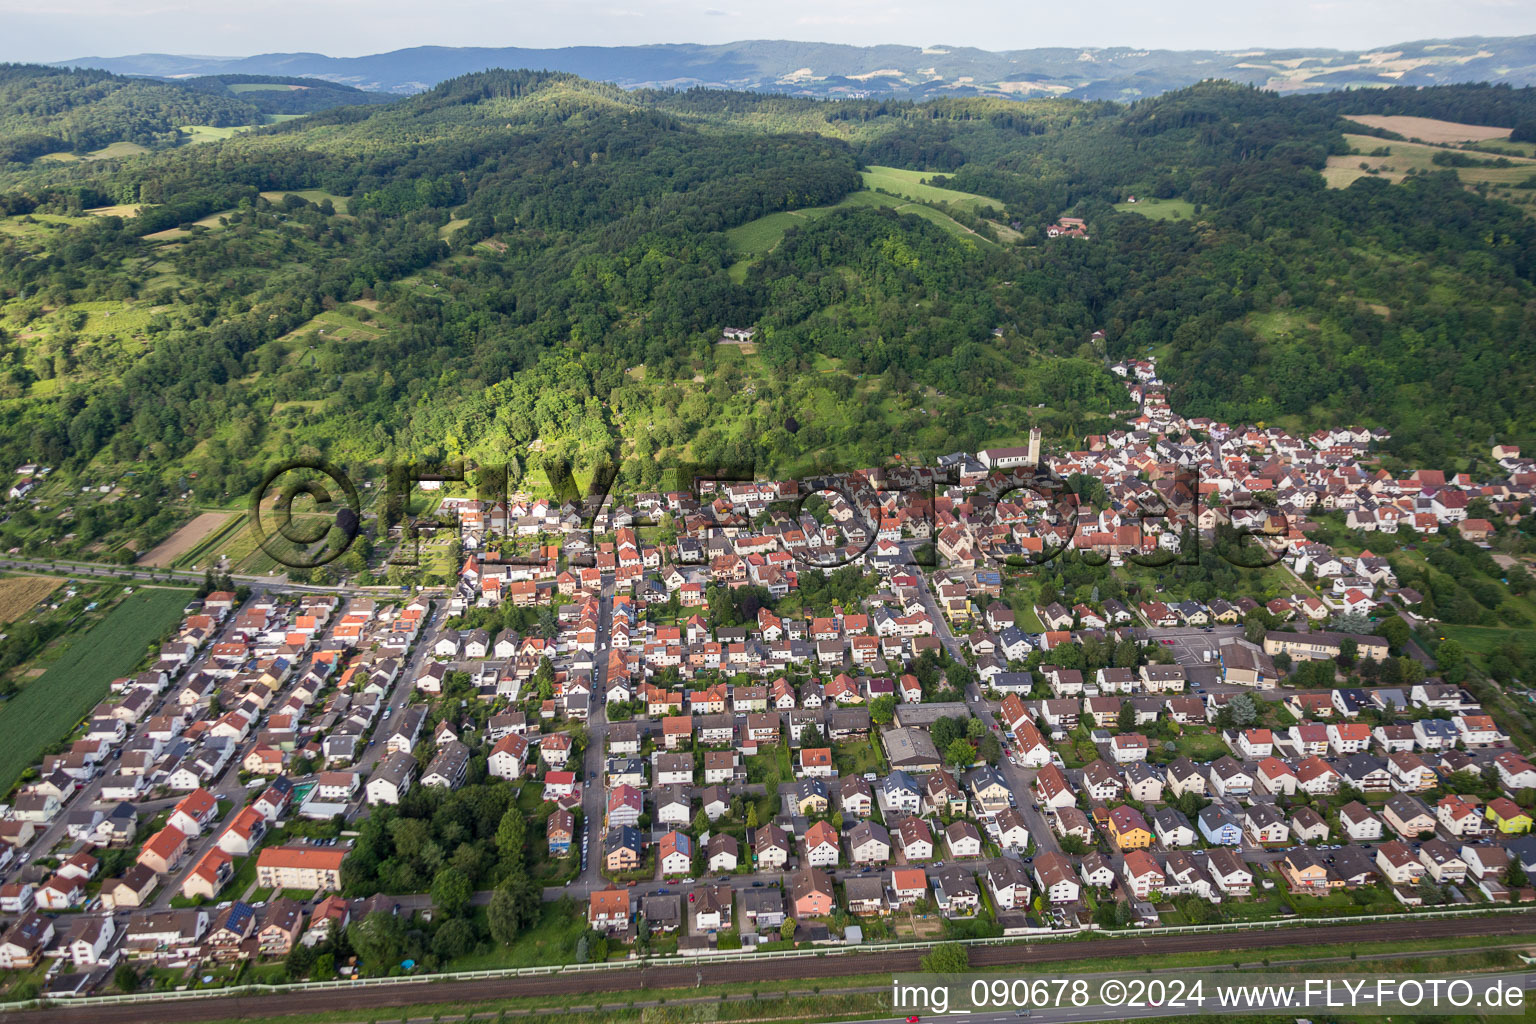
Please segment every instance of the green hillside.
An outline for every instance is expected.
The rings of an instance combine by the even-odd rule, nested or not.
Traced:
[[[519,474],[558,458],[588,469],[617,450],[629,481],[649,486],[676,460],[755,465],[761,472],[934,454],[1015,439],[1036,423],[1057,441],[1107,429],[1124,398],[1103,360],[1156,350],[1183,412],[1304,427],[1357,422],[1392,430],[1389,458],[1457,470],[1490,439],[1536,448],[1536,422],[1525,412],[1536,353],[1536,222],[1520,183],[1465,180],[1458,164],[1328,188],[1322,172],[1351,149],[1335,111],[1246,87],[1213,82],[1128,106],[1061,100],[814,101],[708,90],[628,92],[565,74],[491,70],[391,104],[334,106],[271,126],[113,160],[37,161],[0,172],[0,461],[42,460],[70,476],[137,472],[142,486],[187,487],[201,502],[236,504],[274,460],[309,452],[351,465],[398,458],[516,460]],[[297,91],[226,79],[196,101],[222,104]],[[1045,229],[1064,213],[1087,219],[1090,238],[1049,240]],[[759,325],[755,346],[717,345],[723,325]],[[1476,99],[1453,87],[1424,91],[1464,117]],[[38,539],[0,528],[0,545]]]

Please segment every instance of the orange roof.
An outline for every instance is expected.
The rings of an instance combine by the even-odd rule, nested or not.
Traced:
[[[252,833],[255,823],[259,821],[265,821],[265,817],[254,805],[250,805],[238,812],[227,828],[225,832],[233,832],[238,835],[248,838]]]
[[[590,897],[590,911],[593,915],[602,914],[611,914],[621,912],[628,914],[630,907],[629,893],[627,889],[613,889],[593,892]]]
[[[217,798],[210,792],[202,788],[197,788],[190,792],[176,804],[176,810],[181,811],[195,818],[199,818],[216,810],[217,806]]]
[[[817,822],[808,828],[805,834],[807,849],[826,843],[836,846],[838,842],[838,833],[828,822]]]
[[[210,880],[217,879],[219,871],[224,864],[232,863],[232,857],[219,847],[213,846],[198,861],[192,870],[191,874]]]
[[[141,852],[152,852],[167,860],[172,859],[187,840],[186,834],[173,826],[168,825],[151,837],[143,846]]]
[[[319,848],[304,846],[284,846],[263,848],[258,856],[257,868],[265,867],[325,870],[339,870],[348,850],[343,849]]]
[[[892,870],[892,889],[907,891],[924,890],[927,886],[927,879],[926,872],[920,868],[898,868]]]

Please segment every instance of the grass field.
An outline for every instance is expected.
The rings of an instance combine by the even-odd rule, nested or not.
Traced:
[[[194,126],[183,126],[178,130],[186,137],[185,141],[189,144],[196,144],[220,141],[227,139],[237,134],[250,130],[250,126],[236,126],[220,127],[201,125]]]
[[[318,189],[293,190],[291,194],[295,194],[309,201],[317,204],[326,199],[330,199],[335,209],[340,212],[346,212],[348,201],[346,197],[340,196]],[[260,193],[262,197],[273,203],[281,202],[282,198],[291,192],[283,191],[267,191]]]
[[[1428,631],[1432,637],[1444,636],[1455,640],[1471,653],[1485,658],[1512,639],[1520,647],[1536,642],[1536,629],[1514,629],[1503,627],[1460,625],[1438,622]]]
[[[1507,139],[1512,129],[1468,124],[1411,116],[1353,115],[1344,115],[1346,119],[1370,127],[1386,130],[1410,139],[1416,139],[1435,144],[1502,139]]]
[[[0,578],[0,624],[13,622],[25,615],[44,598],[62,584],[63,580],[58,578],[31,576],[11,576]]]
[[[893,209],[900,213],[916,215],[936,224],[956,237],[987,245],[993,244],[939,210],[919,202],[905,202],[899,197],[867,190],[852,193],[837,204],[773,213],[728,230],[726,234],[728,245],[740,258],[730,269],[731,278],[739,283],[745,280],[746,273],[751,264],[774,249],[790,228],[816,221],[836,211],[864,207]],[[962,197],[966,193],[951,193]],[[941,193],[949,190],[934,189]]]
[[[1117,203],[1114,208],[1118,211],[1135,213],[1153,220],[1194,220],[1194,204],[1184,199],[1140,199],[1137,203]]]
[[[49,745],[65,737],[90,708],[107,694],[111,680],[131,672],[147,654],[150,645],[177,622],[192,591],[166,588],[140,589],[123,599],[116,608],[82,635],[67,641],[62,655],[48,670],[0,708],[0,786],[8,790],[27,767],[35,763]]]
[[[881,190],[925,203],[950,205],[978,215],[985,209],[1001,211],[1003,204],[999,201],[979,195],[926,184],[925,180],[933,177],[935,173],[872,165],[868,170],[861,173],[866,189]]]
[[[1419,143],[1390,141],[1371,136],[1345,134],[1344,138],[1356,152],[1349,155],[1329,156],[1323,174],[1329,187],[1341,188],[1364,176],[1379,176],[1395,183],[1402,181],[1410,169],[1422,174],[1452,169],[1432,162],[1436,154],[1449,151],[1446,147]],[[1469,167],[1453,168],[1464,184],[1514,185],[1536,174],[1536,160],[1517,157],[1508,157],[1513,167]],[[1385,150],[1384,155],[1371,156],[1379,150]],[[1477,159],[1497,159],[1492,156]]]

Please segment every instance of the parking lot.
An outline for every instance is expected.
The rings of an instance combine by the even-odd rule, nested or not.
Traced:
[[[1209,632],[1202,628],[1154,629],[1144,631],[1151,642],[1159,643],[1172,653],[1179,664],[1188,667],[1218,664],[1218,641],[1225,636],[1242,636],[1241,626],[1211,626]],[[1209,652],[1210,661],[1206,661],[1206,652]]]

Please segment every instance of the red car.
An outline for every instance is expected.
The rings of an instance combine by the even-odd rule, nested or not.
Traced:
[[[913,1015],[906,1018],[906,1024],[919,1024],[920,1019],[917,1015]]]

